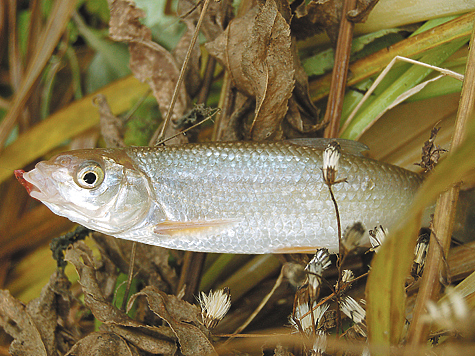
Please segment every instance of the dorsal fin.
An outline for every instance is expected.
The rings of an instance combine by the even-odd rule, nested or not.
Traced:
[[[298,138],[294,139],[286,140],[293,144],[301,146],[306,146],[315,148],[325,150],[330,142],[337,141],[340,145],[342,149],[343,153],[361,156],[363,151],[369,150],[368,146],[360,142],[356,141],[338,138]]]

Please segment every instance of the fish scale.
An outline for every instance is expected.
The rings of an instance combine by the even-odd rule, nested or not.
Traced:
[[[337,225],[334,206],[322,175],[323,153],[328,141],[316,139],[265,143],[246,142],[193,144],[179,146],[81,150],[64,153],[38,165],[31,172],[16,171],[17,176],[33,197],[40,200],[54,212],[92,229],[121,238],[176,249],[207,252],[244,253],[252,254],[294,252],[311,252],[320,247],[325,247],[333,251],[338,251]],[[338,177],[348,181],[332,186],[339,209],[342,229],[360,221],[369,229],[381,224],[389,229],[408,208],[422,179],[418,174],[394,166],[369,159],[347,150],[356,143],[342,142],[343,151],[339,163]]]
[[[260,144],[252,143],[218,143],[203,145],[189,145],[155,150],[128,150],[129,155],[152,180],[157,198],[163,205],[170,207],[168,219],[186,221],[237,219],[231,228],[219,228],[193,234],[178,234],[160,244],[170,248],[203,251],[245,253],[259,253],[282,251],[296,247],[326,247],[333,251],[338,248],[335,212],[328,190],[322,179],[322,150],[283,143]],[[370,229],[379,224],[390,227],[409,204],[422,179],[417,174],[389,165],[362,157],[343,154],[340,160],[339,178],[347,177],[348,182],[338,184],[333,187],[340,211],[343,229],[358,220]]]

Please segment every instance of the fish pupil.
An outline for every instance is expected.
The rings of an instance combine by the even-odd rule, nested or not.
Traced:
[[[95,183],[97,179],[97,175],[96,174],[92,172],[89,172],[84,175],[83,179],[85,183],[90,184],[90,185]]]

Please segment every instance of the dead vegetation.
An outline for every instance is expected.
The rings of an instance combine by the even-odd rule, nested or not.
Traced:
[[[465,71],[466,83],[474,83],[474,53],[467,50],[475,16],[474,12],[441,22],[431,20],[421,26],[434,26],[431,31],[416,30],[422,25],[400,25],[396,30],[356,38],[352,47],[336,47],[337,57],[351,61],[344,104],[334,108],[335,113],[324,116],[329,92],[345,93],[344,81],[330,85],[331,74],[312,66],[332,68],[333,50],[337,44],[343,1],[252,1],[166,2],[159,16],[149,1],[118,1],[36,1],[25,3],[12,1],[0,3],[0,55],[1,61],[0,134],[1,197],[0,216],[0,323],[2,327],[0,355],[181,355],[232,354],[298,355],[355,353],[414,354],[428,352],[427,340],[432,341],[431,353],[473,354],[474,263],[475,245],[465,237],[472,234],[468,223],[456,236],[464,242],[449,249],[455,212],[446,221],[443,212],[454,208],[457,194],[451,187],[447,204],[438,209],[428,260],[431,278],[422,282],[425,293],[419,293],[421,265],[412,265],[423,208],[435,201],[441,192],[463,180],[465,190],[473,186],[473,153],[475,149],[473,117],[474,87],[466,84],[459,107],[460,85],[450,82],[423,89],[410,104],[393,109],[376,122],[374,118],[405,90],[418,84],[430,71],[405,64],[376,91],[361,113],[339,131],[339,119],[347,119],[375,75],[398,54]],[[163,138],[174,137],[165,144],[215,140],[270,140],[321,136],[326,124],[322,118],[330,119],[342,137],[362,140],[372,148],[371,156],[413,169],[423,147],[423,168],[434,168],[455,129],[457,139],[448,157],[436,166],[397,230],[389,232],[388,243],[382,246],[368,270],[372,254],[349,254],[355,244],[345,245],[338,263],[320,250],[315,256],[295,255],[262,256],[197,254],[137,244],[130,293],[125,293],[132,243],[95,233],[70,245],[63,255],[69,267],[57,269],[46,244],[74,228],[72,223],[49,212],[48,208],[29,198],[22,186],[12,178],[12,169],[29,167],[55,152],[75,148],[152,144]],[[376,3],[358,2],[343,21],[362,21]],[[229,286],[233,306],[221,322],[223,308],[205,303],[226,303],[226,293],[207,296],[210,289],[219,290]],[[208,6],[201,23],[199,43],[189,48],[203,6]],[[179,135],[210,114],[208,107],[218,107],[221,112],[212,119]],[[439,120],[441,132],[422,146]],[[439,289],[454,285],[436,306]],[[182,86],[175,86],[185,61]],[[322,44],[321,32],[326,32],[331,41]],[[330,186],[343,178],[335,174]],[[194,298],[200,295],[202,310]]]

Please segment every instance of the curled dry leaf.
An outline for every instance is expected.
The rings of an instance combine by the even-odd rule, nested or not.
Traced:
[[[185,69],[185,77],[184,82],[188,93],[192,98],[197,93],[201,85],[201,79],[199,74],[200,68],[200,54],[201,54],[198,43],[197,41],[191,52],[191,56]],[[183,64],[196,27],[192,21],[188,20],[183,20],[187,27],[187,29],[173,51],[173,55],[180,66]]]
[[[304,39],[321,32],[326,31],[332,42],[336,44],[338,36],[340,20],[343,6],[343,0],[311,0],[310,2],[304,1],[297,8],[295,14],[295,18],[292,22],[292,33],[299,39]],[[356,8],[348,12],[346,15],[349,20],[353,22],[364,22],[375,5],[377,4],[378,0],[356,0]]]
[[[250,96],[256,97],[255,117],[251,126],[251,137],[255,140],[264,140],[277,132],[287,111],[287,104],[294,87],[294,75],[295,71],[291,43],[290,28],[284,18],[278,10],[275,1],[271,0],[266,2],[263,6],[253,8],[245,15],[232,21],[223,34],[214,41],[206,45],[207,50],[225,65],[230,73],[234,84],[240,91]]]
[[[6,290],[0,290],[0,324],[6,332],[14,338],[9,350],[11,354],[28,356],[30,355],[47,356],[48,354],[40,334],[39,330],[32,319],[30,315],[26,312],[26,308],[24,304],[17,300]]]
[[[241,67],[243,53],[250,36],[250,30],[252,27],[259,9],[258,7],[254,7],[243,16],[232,20],[224,32],[213,41],[205,44],[206,48],[211,55],[215,57],[225,66],[229,73],[236,88],[243,93],[249,96],[256,96],[248,79],[244,74]]]
[[[161,290],[168,291],[175,290],[178,281],[178,277],[175,271],[169,264],[169,250],[161,247],[142,244],[137,244],[134,270],[138,277],[146,282],[147,285],[152,285]],[[128,273],[128,266],[132,242],[98,233],[94,233],[93,237],[101,253],[103,259],[106,257],[112,261],[114,266],[119,267],[124,274]]]
[[[136,8],[133,2],[129,0],[108,0],[111,15],[110,18],[110,36],[113,40],[126,42],[129,44],[130,58],[130,68],[136,78],[149,84],[156,99],[163,117],[165,117],[170,105],[175,86],[179,76],[180,70],[176,61],[168,51],[156,43],[152,41],[150,29],[140,23],[140,18],[144,18],[144,12]],[[188,105],[188,98],[185,87],[182,85],[178,92],[177,100],[171,118],[175,120],[183,115],[187,109]],[[186,138],[181,135],[176,138],[168,142],[169,144],[186,142]],[[170,137],[178,132],[172,128],[170,124],[166,133],[166,137]]]
[[[126,340],[130,343],[136,345],[141,349],[153,354],[175,355],[177,348],[175,336],[169,327],[156,327],[155,330],[159,330],[159,333],[150,333],[150,331],[138,328],[126,327],[115,324],[107,324],[102,328],[116,334]],[[164,335],[168,337],[168,339],[163,339]]]
[[[166,321],[178,338],[181,348],[181,352],[185,355],[217,355],[216,351],[208,339],[199,327],[201,325],[198,320],[198,316],[200,311],[197,307],[177,298],[176,296],[166,294],[150,286],[145,288],[140,292],[131,297],[129,302],[129,306],[140,296],[145,296],[151,310],[160,317]]]
[[[356,8],[353,10],[349,11],[347,15],[350,21],[358,23],[359,22],[365,22],[367,19],[369,14],[372,10],[379,0],[357,0],[356,3]]]
[[[278,10],[274,0],[269,0],[261,8],[255,20],[250,39],[242,56],[242,71],[250,82],[256,97],[256,103],[255,116],[251,128],[251,138],[258,141],[268,138],[277,131],[287,111],[289,98],[291,97],[294,86],[294,72],[293,57],[291,49],[290,27]]]
[[[0,326],[15,339],[11,344],[10,349],[10,353],[14,355],[23,355],[27,356],[34,355],[55,355],[58,353],[57,346],[58,342],[57,338],[61,338],[61,333],[57,333],[57,319],[60,318],[66,320],[69,309],[69,282],[61,272],[56,272],[51,277],[49,282],[42,290],[40,297],[31,301],[27,306],[14,298],[8,291],[0,290]]]
[[[163,328],[145,325],[131,318],[122,311],[118,309],[105,299],[96,277],[96,271],[91,250],[81,241],[74,244],[65,254],[65,260],[72,263],[75,267],[80,277],[80,283],[83,290],[85,303],[97,319],[103,322],[106,329],[108,326],[114,331],[119,331],[119,329],[114,327],[118,325],[124,328],[120,329],[120,335],[124,338],[133,343],[139,348],[152,353],[172,353],[175,348],[175,341],[170,332],[167,328]],[[125,327],[131,329],[129,332],[124,332]],[[143,333],[143,344],[140,337]]]
[[[123,140],[123,122],[117,117],[113,114],[104,94],[98,94],[93,98],[93,102],[98,109],[100,117],[100,125],[101,133],[108,148],[114,148],[125,147],[125,144]]]
[[[95,332],[88,335],[76,343],[70,351],[65,356],[115,356],[119,355],[124,356],[140,356],[140,354],[136,347],[130,345],[122,338],[117,334],[106,332]]]
[[[326,31],[332,42],[336,44],[338,33],[340,20],[343,4],[343,0],[312,0],[309,2],[302,2],[296,10],[296,16],[292,23],[292,33],[299,39],[304,39],[314,35],[323,31]]]
[[[224,0],[222,1],[211,1],[209,5],[201,26],[201,30],[207,40],[212,41],[222,33],[224,28],[223,23],[225,23],[227,19],[231,18],[233,9],[231,0]],[[177,11],[180,17],[186,21],[193,20],[197,21],[201,13],[202,7],[200,2],[196,2],[193,0],[180,0],[178,3],[178,9]]]
[[[92,311],[96,318],[103,322],[116,323],[122,325],[134,325],[134,321],[128,317],[125,313],[116,308],[106,300],[98,282],[96,274],[97,271],[91,251],[84,242],[80,241],[73,245],[73,247],[67,250],[65,254],[65,260],[72,263],[75,267],[80,278],[80,283],[84,293],[84,300],[86,305]]]

